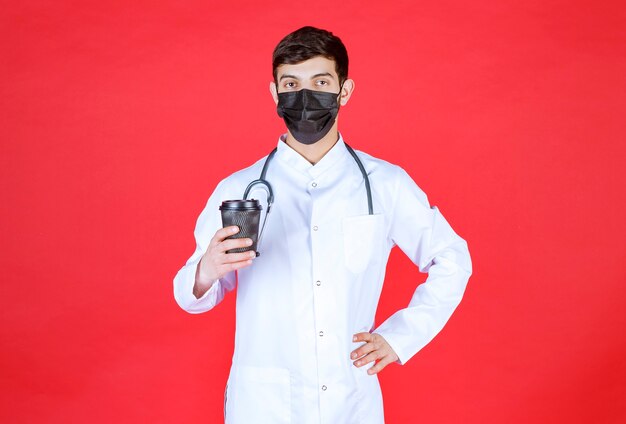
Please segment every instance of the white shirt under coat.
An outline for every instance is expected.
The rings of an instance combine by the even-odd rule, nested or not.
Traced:
[[[197,249],[174,279],[174,296],[180,307],[190,313],[202,313],[214,308],[237,283],[235,348],[227,388],[225,410],[226,423],[235,424],[268,423],[327,424],[349,423],[379,424],[384,422],[382,397],[377,376],[366,374],[371,364],[357,369],[349,354],[362,343],[352,343],[353,334],[366,331],[376,332],[384,337],[404,364],[440,331],[460,302],[471,272],[471,262],[466,243],[452,229],[436,207],[430,207],[426,196],[402,168],[357,151],[369,176],[372,192],[374,215],[368,215],[366,192],[363,176],[341,138],[317,164],[312,165],[283,141],[284,136],[278,141],[278,150],[269,166],[267,178],[273,188],[275,199],[258,251],[262,254],[248,268],[229,274],[219,280],[198,300],[192,293],[197,265],[215,232],[222,227],[219,206],[223,200],[241,199],[247,184],[259,177],[265,158],[219,182],[198,219],[195,231]],[[417,287],[408,306],[398,311],[375,328],[374,320],[390,251],[396,244],[429,278]],[[258,185],[249,195],[265,204],[266,192]]]

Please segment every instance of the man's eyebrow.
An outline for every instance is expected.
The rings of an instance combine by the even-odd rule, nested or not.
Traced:
[[[332,74],[328,72],[323,72],[325,73],[319,73],[312,76],[311,79],[317,78],[320,77],[329,77],[333,78]],[[299,80],[300,78],[294,75],[288,74],[282,74],[284,75],[280,76],[279,81],[282,81],[283,79],[290,78],[294,79]]]
[[[294,75],[288,74],[284,74],[279,78],[279,82],[280,81],[287,78],[300,79]]]
[[[333,75],[330,73],[328,72],[324,72],[326,73],[320,73],[313,76],[312,78],[316,78],[326,76],[333,78]]]

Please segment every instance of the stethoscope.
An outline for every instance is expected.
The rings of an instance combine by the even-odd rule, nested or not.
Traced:
[[[267,211],[260,231],[259,240],[259,244],[263,234],[263,230],[272,206],[274,199],[273,191],[270,183],[266,180],[266,176],[269,165],[273,157],[277,151],[277,148],[274,148],[265,160],[259,179],[253,180],[245,189],[243,198],[247,199],[252,188],[257,185],[261,185],[267,192]],[[371,190],[368,176],[362,163],[353,149],[348,145],[344,143],[346,148],[356,162],[362,174],[364,179],[367,198],[369,215],[373,215],[373,211]]]

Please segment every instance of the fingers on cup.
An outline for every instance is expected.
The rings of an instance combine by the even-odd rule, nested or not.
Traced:
[[[240,238],[238,239],[227,239],[222,242],[219,247],[222,252],[227,252],[228,250],[240,248],[244,248],[248,247],[252,245],[252,240],[249,238]]]
[[[212,240],[216,243],[220,243],[228,237],[233,235],[239,232],[239,227],[237,226],[229,226],[220,229],[216,231],[215,235]]]
[[[234,271],[243,268],[252,264],[252,259],[247,259],[247,260],[230,263],[227,263],[222,266],[226,268],[226,271]]]
[[[235,253],[229,253],[224,255],[223,263],[236,264],[234,263],[245,262],[252,259],[256,257],[256,252],[250,250],[245,252]]]

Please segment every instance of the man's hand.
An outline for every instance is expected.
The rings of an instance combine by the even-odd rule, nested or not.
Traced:
[[[367,342],[355,350],[351,354],[351,359],[356,360],[352,363],[357,367],[361,367],[374,361],[377,361],[375,365],[368,369],[367,374],[372,375],[378,373],[389,364],[398,360],[398,356],[384,338],[380,335],[376,333],[362,332],[354,335],[353,342]]]
[[[221,278],[229,272],[251,265],[253,260],[256,256],[256,252],[252,251],[237,253],[226,253],[226,251],[231,249],[248,247],[252,245],[252,240],[249,238],[227,239],[227,237],[234,235],[240,230],[237,226],[230,226],[218,230],[210,242],[208,247],[197,268],[196,279],[193,292],[197,298],[201,297],[212,285],[215,281]]]

